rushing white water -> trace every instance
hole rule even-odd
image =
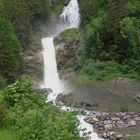
[[[78,28],[80,24],[80,14],[79,10],[80,12],[79,7],[77,0],[71,0],[69,4],[67,5],[69,6],[64,7],[62,14],[61,13],[60,18],[64,23],[65,27],[69,29],[72,28]]]
[[[51,101],[55,101],[55,100],[57,96],[62,90],[62,84],[61,84],[57,70],[57,66],[56,59],[55,51],[53,41],[53,37],[46,37],[48,38],[43,38],[42,40],[42,44],[44,49],[43,51],[44,67],[44,82],[41,86],[41,88],[49,88],[53,90],[54,91],[50,94],[49,95],[47,100],[49,101],[47,102]]]
[[[62,24],[63,26],[59,28],[59,30],[56,29],[56,33],[51,37],[43,38],[42,41],[43,51],[44,69],[44,81],[42,85],[41,83],[41,88],[48,88],[52,89],[52,92],[48,95],[47,102],[52,101],[55,103],[56,98],[59,94],[63,92],[63,87],[64,85],[59,78],[59,75],[57,69],[56,57],[54,44],[53,41],[53,37],[59,33],[66,29],[74,28],[78,28],[80,24],[80,20],[79,7],[77,0],[71,0],[68,6],[64,7],[62,14],[60,16],[60,20],[61,20],[63,24]],[[88,139],[89,140],[103,140],[99,138],[98,138],[97,134],[93,132],[93,127],[92,125],[85,122],[84,119],[87,116],[78,115],[77,117],[80,123],[80,124],[78,128],[81,138],[82,136],[84,137],[86,132]],[[72,111],[73,109],[69,107],[64,106],[60,109],[65,110],[70,110]],[[85,129],[85,131],[82,130]]]
[[[96,132],[95,134],[93,131],[93,126],[90,124],[85,122],[84,119],[87,117],[84,115],[78,115],[77,117],[80,123],[80,125],[78,127],[79,133],[80,131],[80,134],[81,138],[84,134],[88,139],[89,140],[104,140],[100,138],[99,138]],[[83,131],[84,130],[86,131]]]

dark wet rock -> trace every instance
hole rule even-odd
[[[73,97],[72,94],[65,95],[62,93],[58,95],[56,99],[56,103],[62,103],[68,106],[72,106],[73,101]]]
[[[92,106],[94,105],[89,103],[90,102],[81,101],[77,102],[77,99],[75,102],[75,99],[73,95],[73,93],[70,93],[66,95],[62,93],[58,95],[56,99],[56,103],[61,104],[63,103],[64,105],[77,108],[87,109],[91,107]]]
[[[70,0],[65,0],[65,6],[67,6],[69,4]]]
[[[46,89],[48,93],[52,93],[54,91],[50,88],[48,88]]]
[[[137,95],[134,99],[135,102],[140,102],[140,95]]]

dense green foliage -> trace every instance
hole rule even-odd
[[[10,83],[16,79],[17,79],[21,71],[22,61],[21,63],[20,53],[22,49],[23,48],[27,48],[29,40],[30,31],[33,30],[34,24],[37,20],[46,20],[49,14],[49,6],[48,1],[44,0],[29,0],[31,1],[25,0],[11,0],[13,1],[5,0],[0,0],[0,88],[2,88],[6,83]]]
[[[0,92],[0,115],[0,122],[1,126],[0,133],[1,131],[3,138],[6,134],[8,136],[4,137],[11,137],[6,139],[8,140],[16,140],[14,139],[21,140],[19,139],[26,140],[51,140],[49,139],[58,140],[80,140],[79,135],[78,137],[78,132],[76,129],[77,122],[75,117],[75,113],[73,112],[65,112],[63,113],[58,110],[55,106],[51,105],[45,103],[45,94],[46,93],[33,91],[31,88],[31,83],[26,80],[21,80],[23,81],[18,81],[15,83],[9,86]],[[13,133],[13,131],[17,132],[19,133]]]
[[[116,64],[112,68],[117,70],[117,66],[120,65],[121,69],[126,69],[122,71],[124,75],[129,75],[130,72],[130,77],[139,79],[140,71],[140,40],[139,36],[140,32],[140,0],[107,0],[109,1],[104,0],[85,0],[80,2],[81,11],[82,17],[82,21],[81,30],[83,31],[85,43],[84,42],[83,50],[81,56],[80,62],[78,61],[78,67],[83,74],[83,69],[90,69],[93,76],[95,73],[98,78],[98,74],[92,71],[93,68],[94,70],[94,66],[89,67],[87,64],[88,59],[97,65],[101,60],[102,65],[108,65],[108,61],[116,61]],[[103,70],[107,74],[109,73],[103,69],[99,69],[101,70],[101,74]],[[106,80],[106,76],[103,76],[104,80]],[[89,74],[87,71],[85,73]],[[120,74],[117,75],[120,76]]]
[[[13,1],[5,0],[1,0],[1,4],[3,8],[0,11],[2,11],[0,15],[0,17],[1,17],[9,21],[13,26],[15,32],[19,39],[26,48],[27,42],[28,44],[29,35],[28,35],[31,29],[34,22],[36,22],[36,19],[40,19],[42,18],[46,19],[46,17],[48,14],[48,2],[44,0],[29,0],[31,1],[25,0],[19,0]]]
[[[81,69],[77,76],[74,80],[74,83],[77,84],[84,84],[93,83],[99,81],[106,81],[111,80],[118,77],[130,78],[140,80],[139,77],[138,73],[137,73],[128,65],[122,65],[116,62],[117,61],[112,61],[102,62],[98,60],[99,61],[95,61],[91,59],[87,59],[84,63],[84,64]]]
[[[4,20],[5,19],[0,18],[0,72],[4,77],[5,78],[9,80],[10,81],[15,79],[16,75],[17,74],[20,67],[20,62],[19,53],[21,46],[18,40],[17,39],[16,35],[14,33],[12,28],[10,24]],[[1,86],[3,82],[3,80],[0,80],[0,84]]]

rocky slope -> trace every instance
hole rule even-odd
[[[41,47],[42,49],[41,42],[41,38],[39,34],[40,33],[32,33],[31,37],[30,38],[30,44],[28,49],[23,52],[23,59],[24,63],[23,68],[23,73],[29,76],[34,77],[38,79],[42,79],[43,75],[43,63],[41,53]]]
[[[57,52],[56,56],[58,67],[58,69],[61,75],[67,74],[68,73],[72,71],[75,67],[76,63],[78,59],[79,54],[80,54],[83,42],[83,39],[79,30],[80,29],[70,29],[68,30],[67,30],[63,32],[54,39],[54,41],[56,48]]]

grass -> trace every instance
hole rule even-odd
[[[140,140],[140,134],[136,134],[131,136],[127,138],[125,139],[127,140]]]
[[[75,79],[71,82],[75,85],[79,85],[92,84],[96,81],[92,79],[90,79],[87,75],[81,74],[79,74],[79,75],[75,77]]]
[[[136,112],[140,110],[140,103],[129,103],[127,104],[104,104],[92,106],[92,109],[96,111],[96,110],[98,111],[102,111],[117,112],[128,112],[128,111],[132,112]]]
[[[22,140],[20,136],[19,137],[18,133],[11,130],[1,129],[0,132],[0,140]]]

